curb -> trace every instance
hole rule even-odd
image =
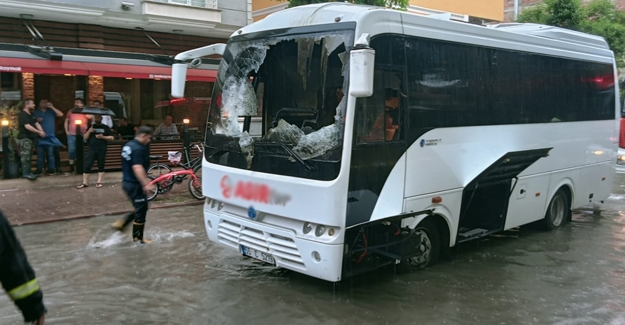
[[[122,211],[117,211],[111,212],[104,214],[99,214],[79,215],[62,218],[27,222],[16,224],[11,224],[12,227],[43,224],[50,223],[83,219],[98,217],[109,216],[122,215],[130,210],[124,210]],[[178,203],[167,205],[152,207],[148,210],[154,210],[172,208],[186,206],[194,206],[201,205],[205,202],[201,201],[182,203]]]

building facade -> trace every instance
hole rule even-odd
[[[475,0],[471,1],[457,0],[410,0],[410,4],[407,10],[416,14],[436,14],[444,12],[448,12],[452,13],[452,19],[480,23],[501,22],[504,18],[504,0]],[[253,20],[256,21],[261,19],[274,12],[288,8],[288,1],[284,0],[253,0],[252,9],[253,7]]]
[[[209,100],[215,79],[218,60],[205,59],[199,69],[189,69],[187,93],[184,100],[170,101],[170,70],[173,56],[185,50],[225,41],[233,32],[252,21],[251,0],[0,0],[0,106],[10,106],[26,98],[48,99],[58,108],[65,112],[73,107],[74,98],[81,97],[89,104],[97,99],[116,112],[117,118],[125,116],[134,124],[156,125],[167,115],[174,115],[174,122],[181,122],[183,118],[190,118],[192,123],[199,127],[207,119],[199,117]],[[62,133],[62,121],[58,121],[57,133]]]

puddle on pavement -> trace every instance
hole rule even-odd
[[[381,270],[345,280],[337,286],[283,269],[277,269],[243,257],[237,252],[208,241],[203,222],[201,207],[186,207],[149,211],[145,236],[155,241],[150,245],[133,244],[128,230],[122,234],[108,228],[114,217],[103,217],[50,224],[16,227],[17,232],[37,273],[49,311],[45,324],[297,324],[459,324],[570,324],[625,325],[625,213],[625,196],[617,185],[625,182],[625,175],[620,175],[613,193],[597,215],[592,207],[575,210],[572,222],[554,232],[544,232],[531,227],[523,227],[491,237],[461,245],[455,258],[420,272],[398,275],[389,270]],[[5,295],[0,295],[0,324],[23,325],[18,312]]]

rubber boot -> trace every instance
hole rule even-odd
[[[134,220],[136,213],[134,212],[128,212],[120,219],[111,224],[111,227],[119,231],[123,232],[130,223]]]
[[[152,243],[152,241],[145,238],[144,237],[144,231],[145,223],[141,223],[133,222],[133,227],[132,231],[133,241],[135,242],[139,242],[143,244],[148,244]]]
[[[38,177],[37,176],[32,174],[30,168],[30,164],[28,163],[22,163],[22,178],[25,178],[30,180],[34,180]]]

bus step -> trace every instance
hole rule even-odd
[[[393,260],[401,260],[402,258],[402,256],[386,251],[378,249],[370,249],[370,252],[383,256],[389,258]]]
[[[477,228],[476,228],[465,232],[459,233],[459,236],[465,238],[467,238],[479,236],[483,235],[489,231],[487,229]]]

